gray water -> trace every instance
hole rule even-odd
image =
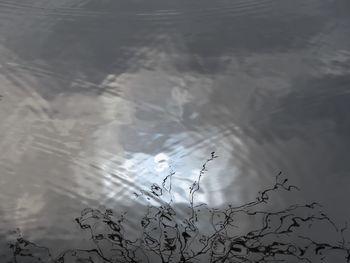
[[[136,193],[148,188],[154,183],[160,184],[170,170],[176,171],[173,180],[174,204],[181,206],[186,202],[188,188],[199,173],[203,163],[214,150],[219,157],[209,164],[201,183],[201,189],[197,194],[197,201],[212,207],[223,207],[229,203],[236,205],[254,200],[258,192],[274,183],[275,175],[280,171],[301,191],[275,197],[274,206],[281,207],[291,201],[298,203],[318,201],[338,225],[350,219],[349,198],[350,176],[350,2],[346,0],[214,0],[173,1],[167,0],[59,0],[0,0],[0,7],[0,242],[3,246],[15,239],[14,230],[20,231],[22,236],[51,249],[54,255],[65,249],[89,246],[89,238],[73,221],[85,207],[126,211],[137,217],[145,206],[145,201],[139,200]],[[12,254],[5,248],[0,251],[7,256]]]

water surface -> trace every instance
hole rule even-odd
[[[264,0],[173,1],[163,0],[93,1],[87,0],[41,1],[0,0],[0,147],[0,235],[3,245],[14,238],[13,230],[19,228],[26,238],[53,248],[53,253],[73,247],[88,247],[88,237],[84,236],[74,220],[85,207],[107,208],[141,214],[146,205],[134,196],[154,183],[160,184],[171,169],[176,172],[173,178],[174,203],[183,207],[188,199],[188,188],[197,176],[203,164],[213,150],[219,157],[208,168],[196,200],[212,207],[221,207],[229,203],[237,205],[254,200],[258,191],[274,183],[275,175],[280,171],[301,189],[296,195],[278,196],[273,205],[280,207],[292,200],[303,203],[310,201],[320,202],[338,224],[350,219],[348,206],[350,127],[350,3],[345,0],[310,1]],[[5,248],[3,254],[11,255]]]

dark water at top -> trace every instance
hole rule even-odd
[[[83,208],[110,209],[131,214],[129,221],[137,226],[137,218],[145,211],[146,203],[135,196],[155,183],[160,185],[171,169],[174,173],[172,180],[174,206],[186,207],[189,188],[213,150],[219,157],[208,165],[208,170],[201,180],[201,188],[196,194],[196,202],[219,208],[230,204],[237,205],[254,200],[260,190],[272,185],[279,171],[301,190],[295,193],[275,196],[273,207],[282,207],[291,201],[295,203],[320,202],[338,225],[350,219],[349,199],[350,169],[350,2],[346,0],[214,0],[112,0],[27,0],[0,0],[0,173],[0,237],[3,255],[11,255],[5,244],[16,238],[12,231],[18,228],[25,238],[51,249],[53,254],[72,248],[89,248],[90,236],[83,233],[74,220]],[[148,200],[152,205],[157,206],[157,200]],[[243,222],[244,227],[248,228],[249,223]]]

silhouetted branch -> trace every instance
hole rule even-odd
[[[277,174],[274,185],[258,193],[256,199],[235,207],[230,205],[223,209],[216,209],[210,208],[205,204],[195,205],[195,194],[200,188],[201,180],[207,170],[207,164],[218,157],[213,151],[210,157],[204,162],[197,178],[190,187],[188,205],[189,213],[186,218],[182,218],[176,212],[172,197],[172,177],[175,173],[172,169],[159,186],[153,183],[149,191],[142,190],[134,195],[138,198],[144,196],[148,199],[155,199],[160,205],[148,205],[147,210],[140,222],[142,230],[141,236],[133,241],[125,230],[124,216],[117,217],[111,210],[102,211],[90,208],[84,209],[76,220],[81,229],[88,230],[95,248],[91,250],[72,249],[62,252],[57,258],[53,259],[48,248],[37,245],[19,237],[12,246],[15,262],[22,258],[32,258],[34,262],[49,262],[58,263],[81,262],[107,263],[114,262],[160,262],[164,263],[177,262],[185,263],[196,262],[245,262],[249,263],[280,262],[334,262],[331,256],[335,253],[343,258],[343,262],[350,262],[350,249],[344,235],[347,225],[339,229],[326,213],[322,212],[321,205],[315,202],[308,204],[295,204],[279,211],[266,211],[260,207],[269,202],[271,192],[299,190],[296,186],[288,184],[288,180],[282,177],[282,173]],[[331,230],[339,236],[339,240],[334,242],[330,241],[321,242],[312,238],[312,230],[319,224],[323,225],[321,229]],[[240,227],[241,219],[254,221],[253,229],[245,230]],[[201,230],[200,226],[205,220],[209,220],[205,232]],[[170,201],[165,201],[164,192],[170,194]],[[210,218],[205,215],[203,211],[209,212]]]

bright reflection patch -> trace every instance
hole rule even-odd
[[[169,162],[168,164],[169,158],[166,154],[162,153],[158,153],[154,158],[155,166],[155,170],[158,172],[162,172],[169,168]]]

